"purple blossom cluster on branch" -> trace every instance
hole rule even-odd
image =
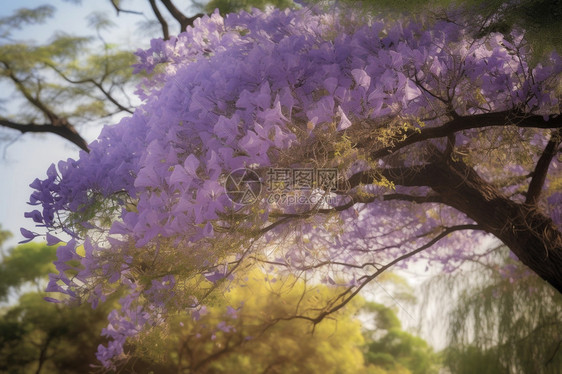
[[[122,295],[121,308],[112,313],[105,334],[113,340],[107,347],[100,347],[99,358],[107,368],[125,355],[124,343],[162,320],[164,314],[203,308],[206,297],[226,286],[237,270],[253,262],[274,271],[323,272],[326,283],[344,285],[349,291],[312,318],[309,311],[295,311],[315,322],[346,304],[362,287],[387,268],[411,258],[424,257],[450,271],[475,254],[486,231],[505,241],[521,259],[516,243],[520,226],[527,227],[532,241],[543,228],[552,242],[542,240],[556,262],[560,259],[562,216],[560,157],[561,127],[559,93],[554,89],[562,69],[558,56],[532,68],[527,61],[528,50],[521,36],[495,34],[476,40],[461,20],[381,20],[346,12],[325,14],[309,9],[232,14],[223,19],[218,13],[196,20],[193,27],[167,41],[153,40],[150,49],[138,52],[137,70],[153,73],[136,91],[144,103],[134,114],[104,131],[77,160],[62,161],[47,171],[47,179],[34,181],[30,203],[38,208],[25,215],[50,230],[46,240],[56,244],[58,232],[73,238],[58,249],[57,274],[51,275],[48,291],[59,292],[97,304],[113,292]],[[252,206],[233,203],[224,191],[224,176],[239,168],[250,168],[264,178],[271,168],[334,168],[339,176],[337,191],[307,190],[332,198],[316,204],[284,205],[268,203],[266,190]],[[498,226],[504,210],[517,230]],[[22,234],[30,240],[37,234],[22,228]]]

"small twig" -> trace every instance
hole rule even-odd
[[[126,13],[139,15],[143,15],[143,13],[138,11],[128,10],[123,9],[119,7],[116,1],[117,0],[109,0],[116,11],[117,15],[119,15],[119,13]]]

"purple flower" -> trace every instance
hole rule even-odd
[[[226,277],[226,273],[217,270],[216,272],[210,273],[205,274],[205,278],[210,282],[215,283],[220,280],[225,278]]]
[[[33,240],[38,234],[35,233],[28,230],[24,228],[20,228],[20,233],[27,239],[19,242],[21,244],[29,242]]]
[[[43,218],[41,214],[38,210],[33,210],[32,212],[28,212],[24,213],[24,217],[29,218],[31,218],[34,222],[38,223],[42,223],[43,222]]]
[[[47,245],[52,246],[57,244],[61,242],[62,241],[58,238],[54,236],[49,233],[47,233],[46,236]]]

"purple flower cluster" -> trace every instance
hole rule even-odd
[[[136,91],[144,102],[131,117],[105,128],[88,153],[82,152],[78,160],[67,160],[49,168],[46,180],[34,180],[30,204],[39,207],[25,216],[53,231],[46,239],[56,243],[56,232],[64,232],[73,238],[58,250],[57,275],[52,275],[48,290],[86,298],[94,304],[128,283],[120,311],[113,311],[104,334],[113,339],[107,347],[100,347],[99,358],[106,367],[123,355],[123,342],[158,319],[157,315],[167,308],[181,277],[192,280],[197,274],[214,285],[230,274],[225,258],[243,258],[235,248],[217,250],[216,242],[237,243],[233,238],[264,227],[279,210],[259,201],[256,207],[238,208],[224,192],[223,179],[230,171],[244,167],[259,170],[277,166],[303,167],[315,160],[290,158],[299,148],[306,148],[331,128],[336,137],[358,126],[371,126],[383,146],[391,142],[405,123],[415,131],[441,125],[448,119],[441,97],[451,97],[455,111],[461,116],[518,108],[546,114],[559,105],[555,96],[542,88],[562,69],[559,61],[532,69],[527,65],[522,47],[498,34],[482,40],[472,40],[459,24],[443,21],[412,21],[386,22],[352,14],[320,14],[308,9],[241,13],[222,18],[218,13],[198,19],[193,27],[168,41],[154,40],[148,50],[138,52],[139,62],[134,69],[153,73]],[[429,233],[445,225],[470,223],[469,219],[448,208],[383,200],[387,189],[377,187],[364,193],[380,196],[378,201],[343,211],[335,218],[314,217],[297,227],[301,234],[284,241],[279,260],[295,268],[306,268],[322,261],[352,265],[346,272],[351,285],[362,274],[349,271],[367,261],[377,264],[429,243]],[[448,253],[428,252],[448,262],[464,249],[460,235],[448,238]],[[459,134],[456,146],[469,148],[483,142],[477,131],[467,130]],[[345,176],[362,169],[368,163],[332,162]],[[517,134],[521,139],[548,139],[548,133],[521,129]],[[262,244],[273,243],[283,226],[269,231]],[[412,150],[403,165],[410,166],[419,162]],[[22,235],[30,240],[38,234],[22,228]],[[494,170],[481,167],[480,172],[494,179]],[[560,226],[560,208],[550,209]],[[559,193],[548,200],[561,206]],[[529,174],[528,167],[522,165],[517,175]],[[394,193],[425,193],[397,188]],[[431,141],[435,147],[444,148],[442,140]],[[233,212],[245,217],[241,223],[234,218]],[[478,240],[467,233],[462,239]]]
[[[133,291],[120,300],[121,307],[121,311],[115,310],[111,311],[108,317],[109,323],[107,327],[102,330],[102,335],[111,339],[107,346],[100,345],[96,354],[97,358],[105,368],[114,368],[115,361],[126,359],[126,354],[123,348],[127,338],[138,334],[148,324],[155,323],[155,313],[150,313],[144,310],[143,306],[137,303],[139,295],[138,291]]]

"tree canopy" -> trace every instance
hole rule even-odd
[[[130,75],[131,53],[105,41],[101,35],[116,27],[116,23],[102,12],[93,13],[87,21],[98,36],[73,36],[62,33],[55,34],[47,44],[39,45],[14,38],[14,32],[29,25],[47,22],[56,10],[52,5],[44,5],[34,8],[20,8],[11,15],[0,18],[0,79],[11,86],[24,103],[18,113],[1,113],[0,126],[22,133],[51,133],[59,135],[84,150],[88,150],[87,142],[77,130],[83,125],[111,117],[116,114],[132,113],[136,105],[129,95],[135,77]],[[448,0],[403,1],[398,4],[394,1],[366,0],[359,3],[361,8],[369,12],[377,12],[410,14],[431,13],[439,17],[446,17],[445,9],[453,4],[480,26],[473,31],[481,36],[496,32],[508,33],[514,29],[522,31],[531,43],[534,56],[543,56],[562,47],[559,36],[562,30],[559,1],[544,0],[500,1],[465,0],[460,2]],[[206,3],[191,2],[192,7],[201,11],[192,15],[187,15],[170,0],[148,0],[151,14],[128,8],[128,4],[120,1],[110,0],[109,4],[115,9],[117,16],[124,13],[143,16],[142,29],[160,33],[166,41],[174,31],[170,31],[171,23],[176,23],[181,31],[192,24],[196,19],[217,9],[224,15],[230,13],[273,5],[281,9],[296,6],[294,0],[213,0]],[[310,0],[297,2],[301,4],[319,3],[327,7],[350,5],[357,8],[358,2],[344,0],[338,1]]]
[[[365,355],[365,362],[374,369],[381,370],[381,374],[388,372],[402,372],[416,374],[432,374],[438,372],[439,364],[438,356],[434,353],[431,347],[422,339],[402,330],[400,321],[392,309],[382,304],[373,302],[368,302],[363,306],[362,310],[369,312],[373,319],[375,328],[366,331],[367,347]]]
[[[132,51],[107,41],[104,37],[118,25],[104,12],[96,12],[88,16],[88,24],[95,35],[78,36],[58,31],[46,42],[40,44],[19,38],[16,32],[30,25],[45,23],[54,15],[56,8],[51,5],[43,5],[33,8],[19,8],[12,15],[0,17],[0,80],[16,94],[9,99],[10,104],[22,104],[18,110],[0,108],[0,127],[17,131],[21,133],[51,133],[62,137],[87,152],[88,144],[79,130],[83,125],[113,120],[115,115],[132,114],[136,104],[132,94],[140,76],[133,76],[131,66],[136,61]],[[165,40],[170,39],[170,21],[178,24],[179,30],[183,30],[204,14],[199,12],[188,18],[171,0],[156,1],[148,0],[152,14],[147,14],[131,9],[118,0],[108,1],[118,14],[127,13],[139,16],[145,31],[157,29],[154,36],[162,35]],[[292,0],[277,1],[251,0],[247,1],[212,1],[202,10],[211,13],[217,8],[226,13],[244,8],[261,7],[271,4],[286,7],[293,4]]]
[[[114,341],[98,352],[106,366],[123,355],[126,339],[139,336],[161,321],[161,316],[188,309],[198,313],[215,294],[226,288],[240,270],[261,265],[269,273],[291,273],[301,278],[345,287],[340,293],[313,306],[296,302],[292,318],[317,324],[350,303],[363,287],[390,267],[412,258],[429,260],[432,265],[449,272],[468,258],[486,255],[481,245],[491,234],[504,242],[525,265],[562,292],[562,204],[560,160],[562,118],[560,114],[560,56],[553,54],[539,64],[530,64],[529,46],[519,31],[478,35],[470,20],[452,11],[445,17],[374,18],[352,10],[307,8],[243,12],[223,17],[217,13],[199,18],[184,32],[167,40],[153,40],[151,48],[137,53],[136,71],[151,74],[136,90],[143,103],[133,114],[103,132],[77,160],[62,161],[48,169],[46,180],[35,179],[30,203],[39,207],[27,216],[51,230],[45,239],[54,244],[60,232],[72,238],[57,250],[57,274],[51,276],[48,288],[94,304],[115,292],[123,292],[120,309],[111,313],[108,333]],[[31,241],[37,234],[24,228],[21,233]]]

